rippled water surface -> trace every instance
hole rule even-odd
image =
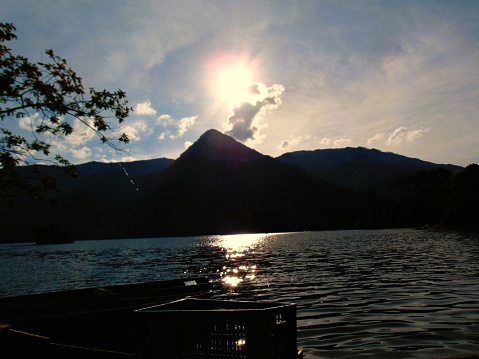
[[[479,352],[479,236],[454,233],[407,230],[383,230],[379,231],[350,231],[191,237],[177,238],[88,241],[52,246],[8,244],[0,245],[0,297],[64,289],[141,282],[207,274],[216,284],[215,296],[219,298],[250,300],[272,300],[297,303],[298,346],[304,349],[305,358],[355,358],[359,357],[416,358],[437,358]]]

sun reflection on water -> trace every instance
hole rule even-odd
[[[220,272],[221,279],[224,285],[232,289],[236,288],[237,286],[246,281],[253,281],[256,277],[257,265],[251,263],[251,257],[254,253],[255,248],[269,235],[263,234],[242,234],[240,235],[233,235],[223,236],[219,238],[217,245],[225,250],[225,258],[227,262]]]
[[[247,250],[254,246],[258,244],[259,240],[268,235],[255,233],[253,234],[244,234],[230,235],[222,236],[218,244],[227,250],[231,254],[240,254],[241,251]]]

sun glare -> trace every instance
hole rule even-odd
[[[235,104],[246,101],[251,95],[252,76],[250,70],[246,67],[240,64],[234,64],[225,66],[219,69],[217,75],[217,89],[219,97],[224,101]]]
[[[242,252],[251,248],[258,244],[261,239],[267,235],[259,233],[254,233],[252,234],[242,234],[230,235],[222,236],[221,243],[220,241],[221,246],[227,250],[230,255],[235,253]]]
[[[267,235],[264,234],[242,234],[238,235],[231,235],[221,236],[217,244],[219,246],[226,250],[226,256],[227,264],[219,272],[222,278],[222,282],[228,287],[235,288],[245,281],[251,281],[256,278],[257,270],[256,264],[249,263],[249,258],[254,251],[254,247]]]

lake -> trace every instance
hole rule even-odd
[[[0,297],[77,288],[131,283],[205,275],[215,282],[214,297],[226,299],[255,300],[273,300],[297,304],[298,346],[304,349],[304,358],[381,358],[437,358],[479,352],[479,236],[459,233],[395,229],[391,230],[313,232],[169,238],[87,241],[58,245],[0,244]]]

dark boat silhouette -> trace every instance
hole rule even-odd
[[[133,312],[138,309],[184,298],[211,298],[213,285],[206,277],[193,278],[91,288],[0,298],[0,345],[2,358],[28,358],[44,354],[50,358],[119,358],[135,356],[137,349],[137,338],[134,332],[134,319]]]

